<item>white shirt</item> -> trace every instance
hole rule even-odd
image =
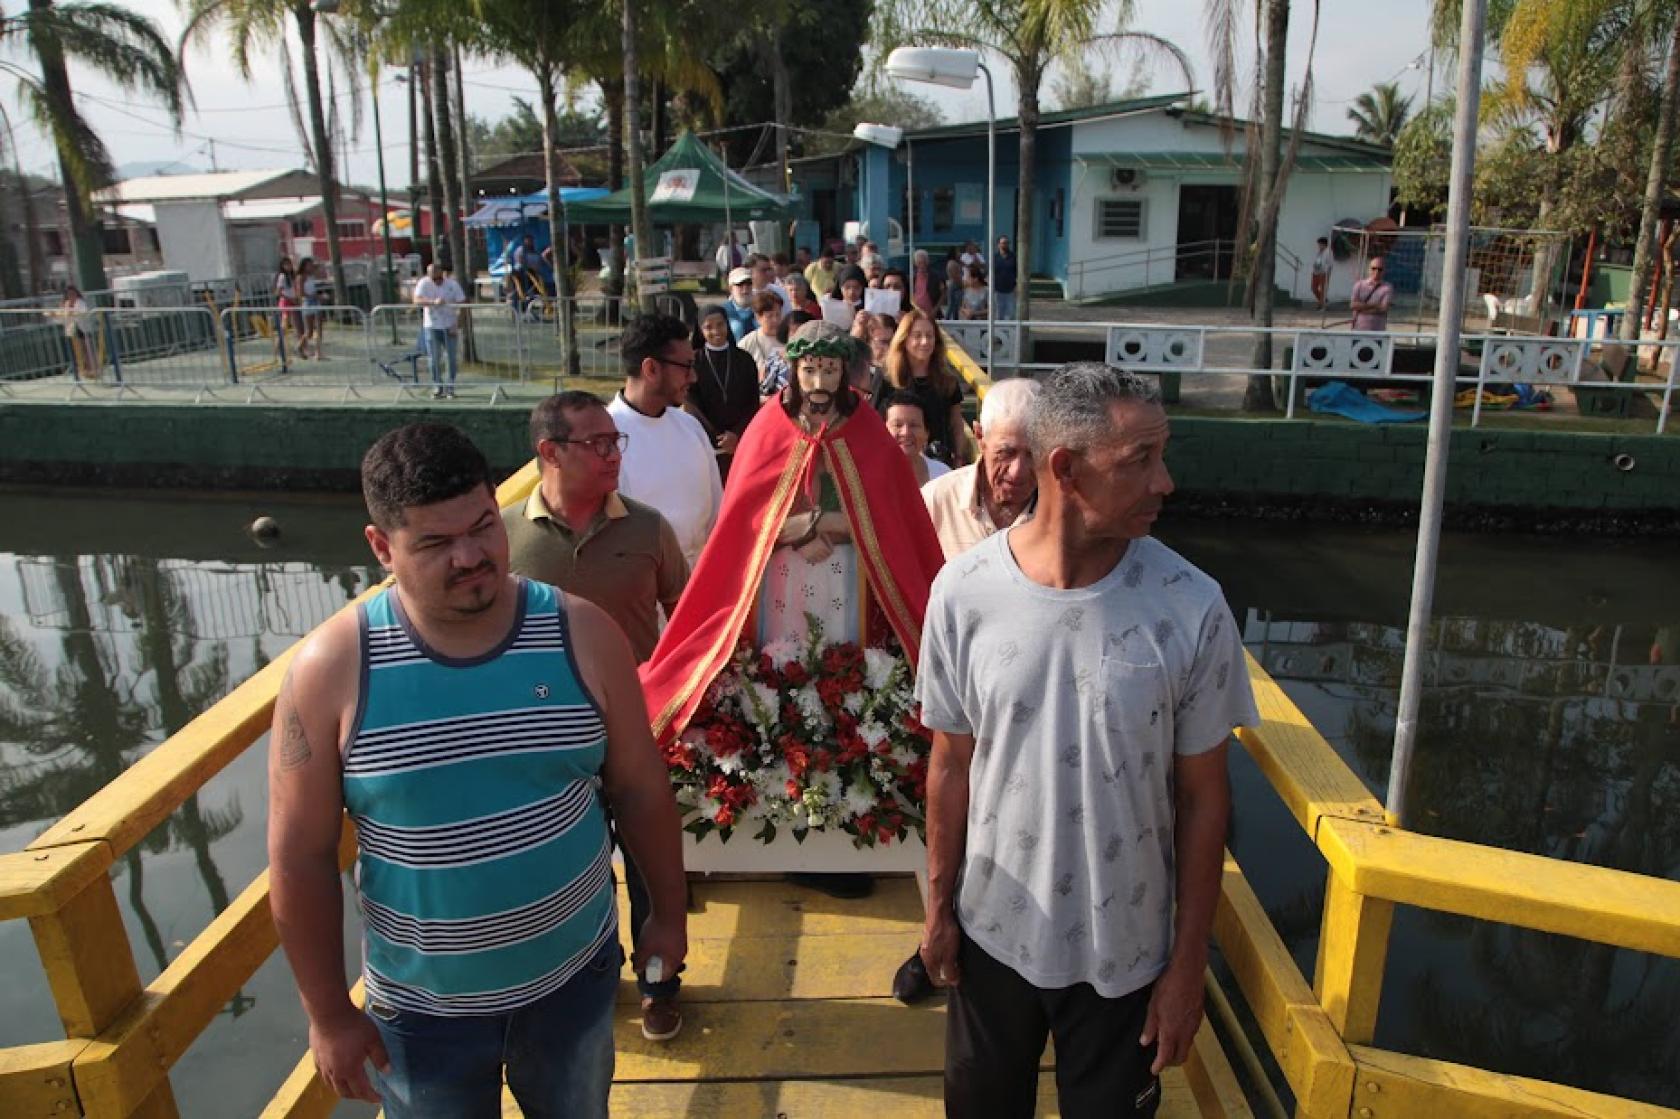
[[[432,299],[441,299],[445,301],[443,305],[424,305],[423,324],[426,329],[441,330],[452,330],[456,327],[458,313],[454,305],[466,302],[466,296],[455,278],[446,276],[441,284],[434,282],[428,274],[415,285],[413,296],[416,303]]]
[[[667,408],[659,417],[648,417],[631,406],[620,391],[607,406],[620,432],[631,436],[620,467],[619,494],[656,508],[671,525],[691,571],[719,514],[723,486],[714,448],[699,421],[678,407]]]
[[[952,468],[941,460],[924,455],[923,458],[927,468],[927,477],[930,482],[952,472]]]
[[[1332,251],[1327,247],[1317,252],[1313,260],[1312,269],[1313,274],[1322,275],[1328,275],[1333,271],[1334,261]]]

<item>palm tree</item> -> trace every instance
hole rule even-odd
[[[1626,312],[1620,324],[1620,338],[1636,342],[1648,312],[1644,302],[1653,264],[1664,193],[1674,142],[1680,86],[1680,13],[1671,9],[1665,14],[1672,31],[1666,54],[1665,71],[1655,132],[1631,271]]]
[[[0,58],[0,71],[17,79],[20,101],[38,126],[53,139],[57,153],[73,245],[77,285],[87,292],[106,289],[100,231],[90,195],[115,177],[108,149],[77,108],[68,73],[68,62],[90,67],[129,92],[153,98],[163,105],[178,126],[186,93],[183,77],[173,52],[153,21],[116,4],[87,0],[30,0],[21,13],[0,15],[0,44],[22,43],[34,57],[38,73],[9,58]]]
[[[625,135],[627,171],[631,196],[632,233],[635,259],[639,260],[651,250],[652,233],[646,206],[640,122],[640,98],[638,53],[637,0],[621,0],[625,114]],[[638,277],[637,292],[644,312],[651,312],[654,306],[652,298],[644,294]]]
[[[262,48],[275,48],[279,54],[285,94],[311,167],[317,172],[336,302],[347,303],[350,297],[343,261],[337,220],[338,194],[334,150],[334,129],[330,128],[325,104],[318,41],[325,36],[329,50],[328,68],[331,72],[334,60],[352,62],[342,67],[355,122],[359,122],[359,103],[355,44],[350,29],[320,18],[310,0],[185,0],[188,19],[179,44],[182,54],[189,45],[208,45],[215,31],[226,29],[234,63],[242,77],[251,80],[253,53]],[[288,26],[295,30],[301,50],[305,104],[300,108],[287,35]],[[307,110],[307,128],[300,110]]]
[[[886,49],[894,39],[967,48],[1000,57],[1011,67],[1018,91],[1019,173],[1014,237],[1016,257],[1030,270],[1033,244],[1033,207],[1038,195],[1036,188],[1036,136],[1040,118],[1041,90],[1047,74],[1057,62],[1079,62],[1088,50],[1112,54],[1130,47],[1165,56],[1177,66],[1188,88],[1194,84],[1188,59],[1176,45],[1158,35],[1126,29],[1134,13],[1134,0],[1121,0],[1114,5],[1113,32],[1097,30],[1110,5],[1102,0],[990,0],[977,4],[963,0],[889,0],[879,6]],[[1017,308],[1021,320],[1030,319],[1030,285],[1024,282],[1018,288]]]
[[[1355,125],[1355,134],[1358,139],[1392,148],[1400,131],[1408,120],[1413,99],[1400,93],[1398,85],[1392,82],[1374,84],[1371,90],[1358,95],[1346,114]]]

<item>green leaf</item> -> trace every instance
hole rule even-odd
[[[803,844],[809,831],[809,828],[794,828],[791,833],[796,843]]]

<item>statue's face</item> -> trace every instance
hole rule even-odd
[[[838,358],[812,355],[800,359],[795,369],[803,398],[803,412],[808,418],[824,420],[833,414],[836,397],[841,388],[844,374],[843,362]]]

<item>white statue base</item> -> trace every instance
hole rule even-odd
[[[924,899],[926,895],[926,848],[913,831],[905,841],[882,846],[857,848],[851,835],[842,831],[809,832],[803,843],[797,842],[787,828],[780,829],[774,841],[768,845],[752,838],[759,825],[751,820],[739,827],[726,845],[715,832],[702,838],[684,832],[684,868],[691,873],[914,873]]]

